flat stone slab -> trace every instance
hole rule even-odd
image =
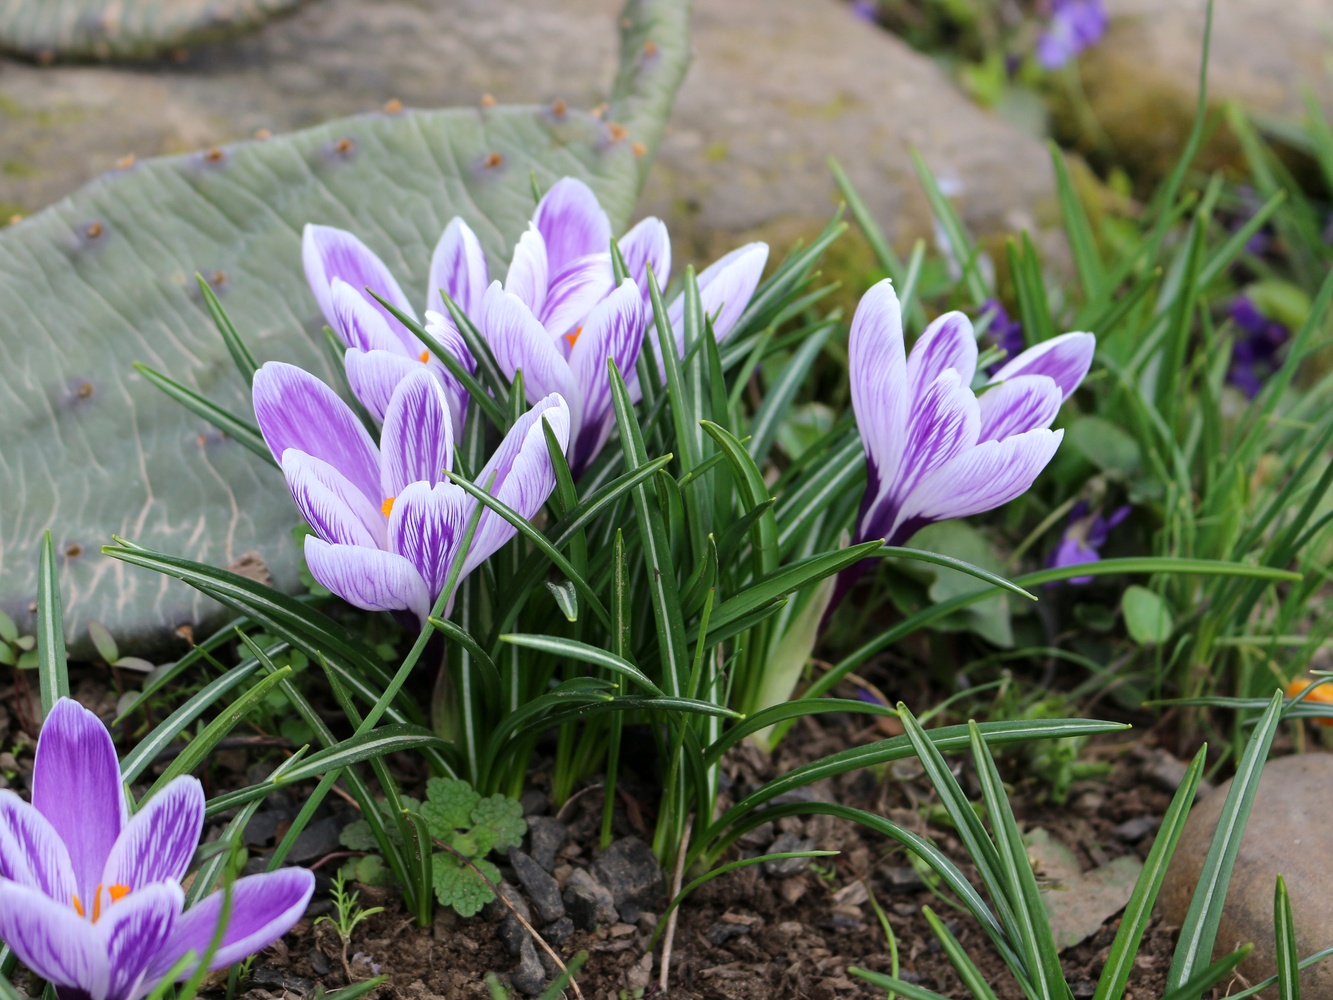
[[[1125,855],[1084,873],[1072,851],[1043,828],[1033,828],[1026,837],[1029,857],[1035,864],[1044,905],[1051,924],[1058,950],[1063,951],[1080,943],[1097,932],[1104,924],[1127,905],[1142,868],[1142,862],[1135,856]]]
[[[1252,983],[1276,974],[1273,905],[1276,876],[1283,875],[1290,895],[1299,954],[1302,958],[1333,944],[1333,880],[1329,867],[1333,842],[1333,754],[1312,753],[1273,759],[1264,768],[1230,881],[1216,943],[1215,957],[1219,957],[1250,941],[1256,948],[1239,970]],[[1178,926],[1183,922],[1231,782],[1227,782],[1192,810],[1168,870],[1159,903],[1167,920]],[[1302,994],[1307,997],[1333,997],[1333,962],[1325,961],[1301,973]]]
[[[1023,228],[1056,218],[1050,167],[1042,144],[974,106],[931,62],[894,37],[856,18],[841,0],[699,0],[694,17],[695,60],[642,200],[642,214],[659,214],[671,224],[680,260],[703,260],[747,237],[769,238],[778,248],[821,229],[839,202],[825,159],[837,155],[888,234],[902,243],[930,232],[928,208],[910,163],[909,148],[916,147],[956,194],[963,216],[978,234]],[[507,0],[375,0],[320,0],[248,36],[188,52],[179,63],[123,67],[65,66],[44,68],[0,60],[0,122],[6,141],[0,159],[0,222],[10,214],[34,212],[132,155],[142,157],[220,145],[266,129],[278,133],[400,101],[409,106],[475,105],[487,94],[501,102],[542,103],[563,100],[573,107],[592,107],[608,91],[615,64],[615,24],[621,0]]]

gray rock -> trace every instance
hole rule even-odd
[[[1156,830],[1160,826],[1161,818],[1153,816],[1146,815],[1134,817],[1112,828],[1112,834],[1119,839],[1128,843],[1135,843]]]
[[[509,850],[508,857],[518,879],[522,885],[539,917],[544,924],[553,922],[566,915],[560,889],[554,878],[531,857],[516,848]]]
[[[528,932],[514,915],[514,910],[530,923],[532,914],[527,902],[516,888],[502,881],[499,886],[500,893],[513,908],[512,910],[498,899],[491,901],[483,911],[483,915],[489,920],[499,920],[501,924],[498,935],[510,956],[519,956],[522,943],[530,937]]]
[[[331,970],[331,963],[329,957],[324,953],[318,949],[312,949],[309,953],[308,957],[312,970],[316,975],[323,976],[328,974]]]
[[[519,966],[510,973],[513,986],[523,994],[533,996],[541,993],[546,981],[546,973],[531,937],[524,937],[521,949]]]
[[[703,260],[747,237],[761,236],[781,246],[824,225],[838,202],[824,159],[837,154],[888,234],[902,242],[930,232],[927,207],[907,151],[915,145],[937,172],[955,184],[964,218],[978,233],[1033,224],[1054,209],[1048,157],[1041,143],[975,107],[929,59],[853,16],[841,0],[710,0],[696,4],[693,35],[696,58],[645,192],[644,214],[660,214],[673,228],[679,262]],[[380,107],[392,98],[414,106],[474,105],[487,93],[502,102],[554,102],[587,109],[603,100],[615,67],[615,23],[623,0],[512,0],[504,5],[482,0],[322,0],[241,39],[193,50],[178,66],[38,66],[0,61],[0,92],[4,99],[7,168],[0,177],[0,212],[33,212],[133,154],[141,157],[208,147],[248,137],[260,129],[285,131]]]
[[[809,864],[810,858],[788,858],[762,862],[763,873],[772,878],[788,878],[805,870]],[[783,832],[776,837],[765,853],[783,853],[812,850],[815,843],[813,839],[805,838],[794,832]]]
[[[585,869],[575,869],[570,875],[564,890],[562,898],[567,912],[575,927],[581,930],[592,930],[600,924],[614,923],[618,918],[617,908],[611,891],[599,882]]]
[[[255,847],[267,846],[273,842],[279,826],[293,819],[295,815],[290,810],[280,809],[271,809],[256,813],[246,825],[243,835],[243,841],[246,846]]]
[[[542,868],[549,872],[555,867],[557,853],[568,839],[568,828],[563,824],[554,818],[532,815],[527,817],[529,845],[529,854]]]
[[[595,877],[610,890],[620,917],[627,923],[634,923],[642,909],[654,906],[659,901],[662,891],[662,875],[655,856],[647,845],[636,837],[626,837],[614,842],[593,863]]]
[[[568,916],[564,916],[546,925],[541,932],[544,939],[552,945],[559,945],[575,933],[575,927],[573,922]]]
[[[329,816],[311,823],[297,837],[287,858],[290,863],[298,863],[316,860],[341,849],[340,835],[345,822],[334,816]]]
[[[898,866],[882,865],[878,870],[891,893],[906,893],[916,891],[924,887],[924,882],[916,869],[910,866]]]
[[[543,815],[549,810],[550,800],[546,794],[536,789],[528,789],[522,793],[519,800],[525,816],[529,814]]]
[[[705,932],[704,936],[709,943],[715,946],[720,946],[733,938],[749,934],[751,929],[748,925],[718,921],[711,925]]]
[[[1178,156],[1194,117],[1206,6],[1201,0],[1106,0],[1112,26],[1105,39],[1080,60],[1080,69],[1093,116],[1118,150],[1159,176],[1168,170]],[[1333,77],[1326,69],[1328,46],[1333,34],[1333,6],[1325,0],[1228,0],[1215,4],[1209,79],[1210,104],[1234,101],[1251,110],[1290,119],[1304,118],[1303,90],[1313,91],[1327,113],[1333,113]],[[1237,151],[1234,139],[1224,127],[1212,135],[1209,150],[1214,158],[1232,158]]]
[[[1333,754],[1311,753],[1270,760],[1264,768],[1231,878],[1214,951],[1218,957],[1246,942],[1254,942],[1255,950],[1239,970],[1252,983],[1275,974],[1272,904],[1276,875],[1284,876],[1291,899],[1299,955],[1305,956],[1333,943],[1333,894],[1329,890],[1328,860],[1333,854]],[[1167,920],[1179,926],[1184,919],[1229,788],[1229,781],[1192,811],[1167,873],[1160,902]],[[1333,997],[1333,963],[1323,962],[1301,973],[1302,994],[1308,997]]]

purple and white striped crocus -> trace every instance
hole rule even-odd
[[[421,367],[407,374],[395,387],[387,405],[378,447],[347,404],[325,383],[296,366],[270,361],[257,372],[252,385],[255,414],[266,442],[278,460],[295,501],[316,534],[305,539],[305,557],[312,575],[326,588],[363,610],[412,611],[423,624],[442,591],[478,502],[446,477],[453,460],[454,435],[447,396],[439,381]],[[568,448],[570,411],[562,397],[553,394],[540,400],[516,422],[475,481],[527,519],[535,515],[554,488],[555,478],[540,420],[548,421],[562,449]],[[514,535],[516,529],[492,510],[483,511],[459,573],[460,580]]]
[[[204,822],[205,801],[201,785],[194,777],[178,776],[128,817],[119,764],[110,735],[98,717],[69,698],[58,699],[43,726],[36,751],[31,805],[9,790],[0,791],[0,936],[28,968],[54,985],[61,1000],[138,1000],[151,991],[187,952],[201,959],[219,925],[224,894],[217,891],[185,911],[181,882],[197,847]],[[269,946],[289,930],[304,913],[314,889],[314,877],[308,869],[288,868],[234,881],[228,924],[209,968],[223,968]]]
[[[468,401],[467,393],[445,365],[405,326],[367,292],[373,291],[415,320],[418,314],[385,263],[355,235],[335,227],[306,225],[303,237],[303,260],[307,281],[330,327],[346,345],[345,370],[354,395],[376,419],[382,421],[394,389],[407,374],[423,365],[447,391],[454,427],[461,431]],[[446,312],[441,290],[447,292],[468,316],[479,307],[489,279],[485,255],[475,234],[461,218],[454,218],[447,226],[434,251],[429,269],[427,316],[439,320],[432,334],[468,372],[475,371],[475,361]]]
[[[852,403],[867,456],[868,481],[856,525],[853,542],[882,538],[890,546],[902,545],[926,524],[980,513],[1000,506],[1025,492],[1055,453],[1064,432],[1049,429],[1062,404],[1086,376],[1096,346],[1093,334],[1068,332],[1022,352],[993,373],[979,398],[971,389],[978,353],[971,322],[960,312],[945,313],[929,325],[907,356],[905,351],[899,302],[887,278],[864,295],[852,322],[849,350]],[[839,589],[842,594],[867,566],[864,562],[844,572]]]

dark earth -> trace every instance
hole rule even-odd
[[[903,850],[875,834],[826,816],[762,826],[739,844],[749,857],[778,850],[833,849],[837,857],[753,865],[721,876],[697,890],[681,908],[670,960],[668,995],[674,998],[834,998],[884,995],[848,972],[851,965],[889,974],[892,951],[869,898],[879,901],[897,944],[901,978],[955,998],[964,990],[920,910],[928,905],[945,920],[1002,1000],[1023,996],[979,926],[949,898],[928,886]],[[240,986],[244,1000],[299,1000],[383,973],[388,980],[370,995],[378,1000],[488,997],[487,973],[529,995],[540,990],[556,967],[497,902],[467,921],[440,907],[430,930],[417,929],[390,890],[362,887],[361,905],[386,908],[357,928],[345,952],[334,928],[314,918],[332,911],[329,877],[350,854],[337,843],[341,827],[357,817],[349,802],[332,797],[300,839],[292,858],[320,873],[320,889],[307,916],[285,940],[255,958]],[[583,997],[605,1000],[659,995],[661,948],[650,958],[645,948],[664,901],[654,872],[633,871],[647,850],[655,798],[650,775],[622,774],[611,858],[596,851],[603,790],[594,780],[557,811],[547,798],[548,776],[539,757],[523,801],[531,829],[522,852],[500,868],[509,887],[504,892],[565,961],[585,950],[589,957],[575,978]],[[1166,720],[1140,718],[1135,729],[1091,741],[1079,762],[1105,765],[1105,774],[1073,782],[1063,803],[1049,800],[1050,781],[1030,774],[1023,758],[1011,753],[998,760],[1023,830],[1042,827],[1074,852],[1085,871],[1126,855],[1145,857],[1190,748]],[[814,785],[810,796],[874,811],[932,839],[972,877],[961,843],[937,822],[937,799],[914,758]],[[801,721],[771,759],[751,746],[733,752],[726,765],[727,788],[746,791],[813,758],[898,733],[895,720],[832,715]],[[0,728],[2,782],[24,791],[31,768],[36,695],[20,677],[17,688],[1,689]],[[290,747],[280,737],[242,725],[215,756],[205,780],[210,794],[246,783],[271,768],[260,760]],[[1136,962],[1127,997],[1160,996],[1176,933],[1156,917]],[[1091,938],[1061,954],[1077,1000],[1090,997],[1119,922],[1113,914]],[[255,868],[282,834],[303,797],[300,791],[272,795],[245,834]],[[117,699],[104,671],[89,670],[75,685],[76,697],[110,719]],[[408,792],[427,777],[413,758],[398,758],[393,764]],[[580,887],[611,881],[617,899],[582,900]],[[975,789],[969,765],[959,761],[964,788]],[[219,973],[208,991],[224,997],[226,980]],[[607,869],[619,857],[619,876]]]

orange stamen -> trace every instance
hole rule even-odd
[[[428,363],[429,359],[429,352],[424,350],[423,350],[419,356],[419,360],[423,363]]]
[[[583,327],[581,326],[575,329],[573,333],[564,335],[565,339],[569,342],[570,347],[573,348],[582,332]]]
[[[385,517],[389,517],[393,508],[396,497],[390,497],[382,502],[381,511]]]
[[[121,884],[117,884],[109,887],[108,892],[111,898],[112,903],[117,902],[131,891],[129,886]]]
[[[76,894],[72,894],[71,898],[73,906],[79,917],[84,917],[86,916],[84,908],[79,898]]]

